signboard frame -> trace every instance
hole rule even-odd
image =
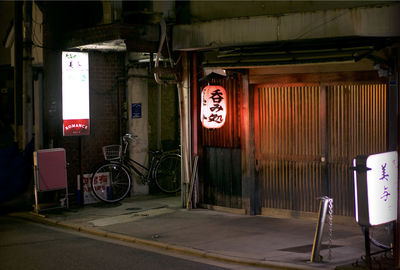
[[[397,220],[398,180],[398,155],[397,151],[392,151],[365,156],[358,156],[353,160],[355,201],[355,216],[357,223],[363,226],[375,226],[391,222]]]
[[[63,129],[63,136],[77,136],[90,135],[90,103],[89,80],[89,54],[86,52],[82,52],[62,51],[62,107]]]

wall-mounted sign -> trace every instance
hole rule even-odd
[[[202,90],[201,97],[201,122],[204,127],[212,129],[215,128],[219,128],[223,126],[225,122],[227,113],[226,96],[226,90],[222,86],[212,85],[208,85]]]
[[[69,136],[90,135],[90,130],[89,91],[89,70],[88,53],[82,52],[62,52],[62,106],[63,128],[63,136]]]
[[[382,224],[397,220],[397,202],[398,194],[397,190],[398,182],[398,155],[396,151],[392,151],[368,156],[369,157],[358,157],[353,160],[353,166],[357,169],[354,173],[355,203],[356,220],[360,225],[371,226]]]
[[[132,113],[132,117],[133,119],[138,118],[142,118],[142,104],[140,103],[133,103],[131,107]]]

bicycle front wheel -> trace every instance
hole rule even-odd
[[[92,190],[94,195],[100,200],[109,203],[117,202],[125,198],[128,194],[131,188],[131,177],[128,171],[122,164],[118,163],[106,163],[99,166],[94,172],[92,176],[91,183]]]
[[[156,184],[160,190],[166,193],[174,193],[179,191],[181,187],[181,159],[179,155],[168,155],[161,158],[157,165],[155,169],[155,180]]]

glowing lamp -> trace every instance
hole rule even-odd
[[[90,119],[89,96],[89,62],[88,53],[84,52],[62,52],[62,106],[63,128],[63,136],[73,136],[90,135]]]
[[[359,156],[353,160],[354,176],[355,200],[355,214],[356,220],[360,225],[367,226],[373,226],[382,224],[397,220],[397,212],[398,196],[397,192],[398,180],[398,155],[396,151],[394,151],[365,156]]]
[[[201,122],[203,127],[211,129],[218,128],[222,127],[225,123],[227,111],[226,100],[226,90],[222,86],[214,85],[208,85],[202,90],[201,97]]]

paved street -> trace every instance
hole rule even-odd
[[[39,224],[10,217],[0,216],[0,269],[39,269],[43,270],[50,269],[159,269],[208,269],[212,270],[227,269],[253,269],[255,268],[233,265],[228,265],[221,263],[209,262],[215,265],[205,264],[205,260],[180,256],[169,256],[165,253],[154,252],[149,248],[140,248],[136,245],[83,234]]]
[[[41,217],[28,212],[11,213],[11,216],[33,221],[59,228],[82,232],[93,236],[102,237],[105,241],[116,240],[148,247],[159,252],[174,252],[165,255],[178,254],[193,257],[187,259],[191,260],[195,257],[202,260],[206,259],[221,263],[229,262],[231,265],[212,264],[217,266],[230,268],[235,265],[239,270],[249,266],[284,269],[333,269],[359,261],[364,254],[364,240],[360,228],[352,218],[345,219],[335,216],[333,221],[332,257],[329,261],[328,234],[326,230],[322,241],[323,246],[319,254],[324,257],[322,263],[309,263],[316,223],[316,218],[281,218],[262,216],[251,216],[220,211],[212,211],[205,209],[194,209],[190,211],[181,208],[180,197],[148,196],[140,197],[128,198],[117,204],[98,204],[90,205],[77,209],[63,210],[52,212],[44,212],[45,217]],[[197,261],[207,263],[210,261]]]

